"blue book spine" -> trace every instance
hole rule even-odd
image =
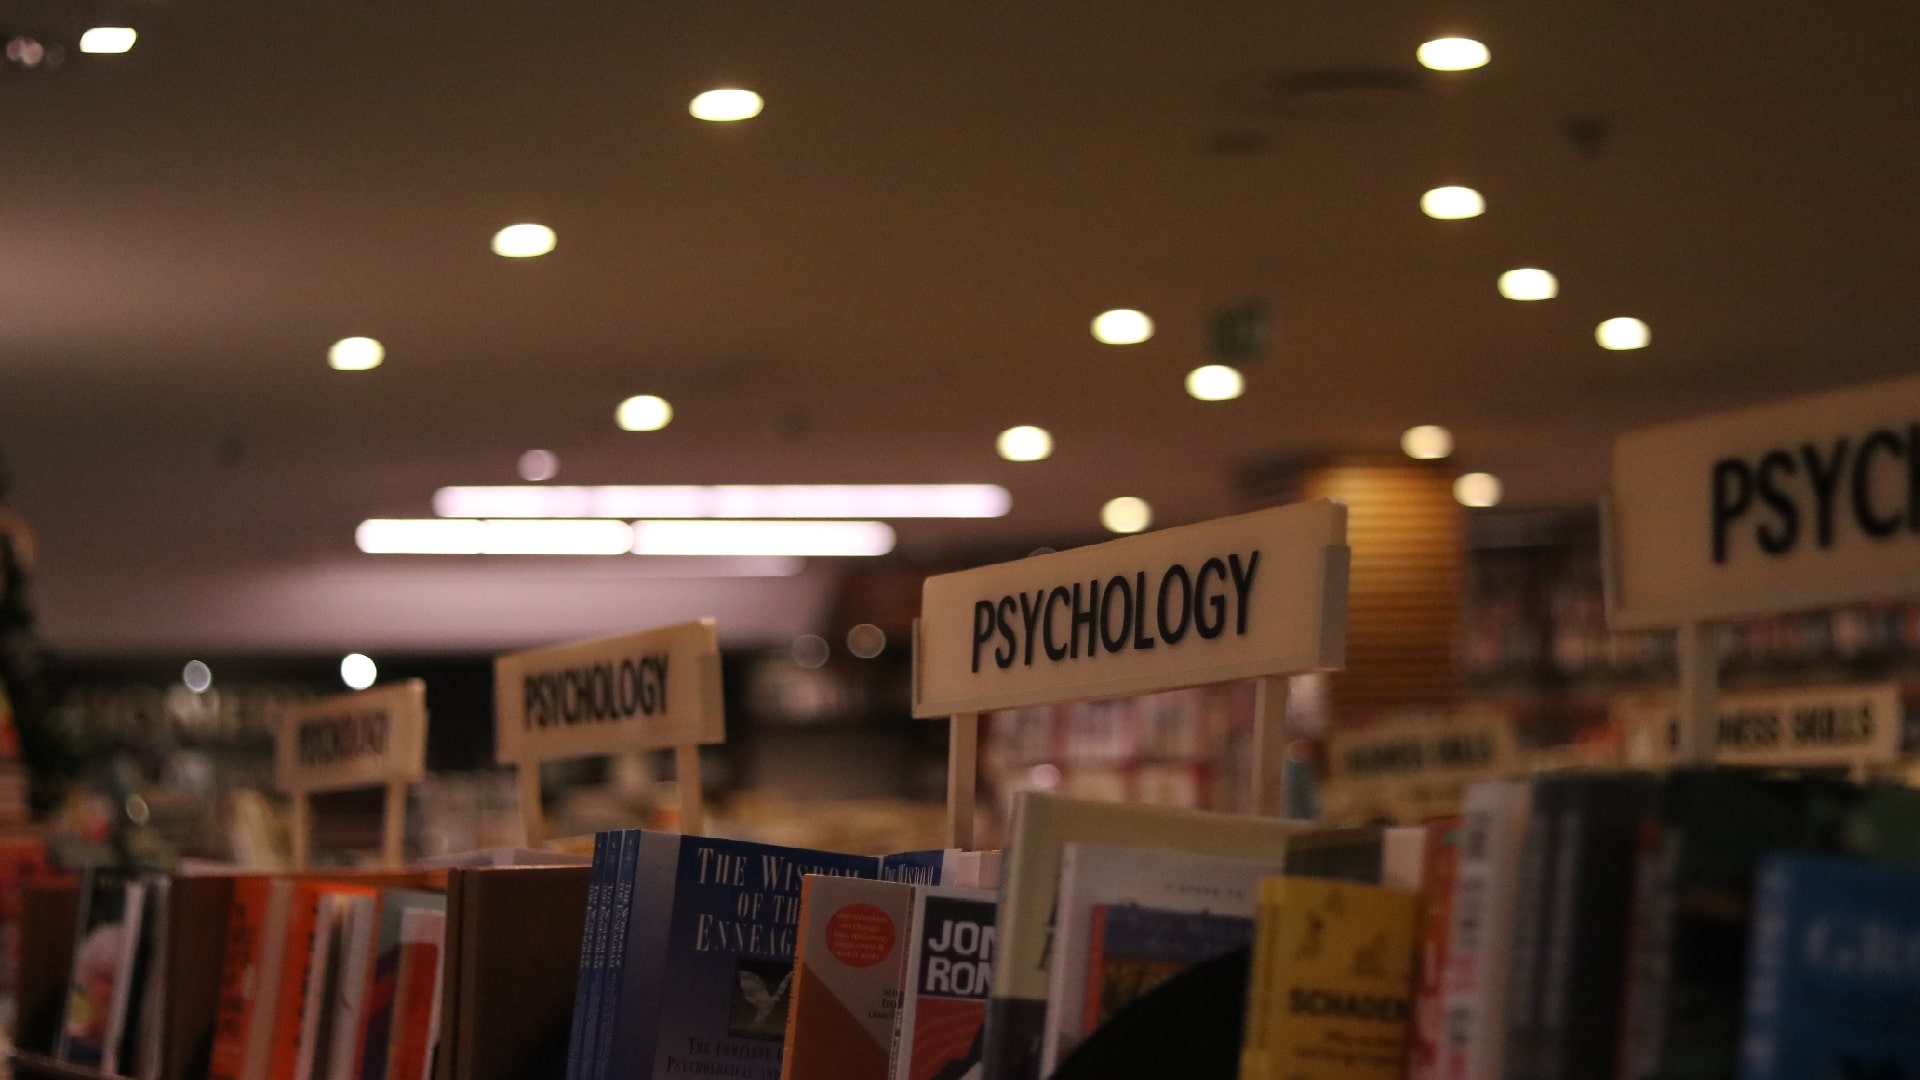
[[[915,885],[938,885],[949,884],[944,879],[946,866],[953,852],[947,849],[929,849],[888,854],[881,857],[879,876],[883,880]]]
[[[627,830],[618,835],[616,868],[610,879],[610,899],[607,906],[603,950],[604,961],[600,975],[599,1015],[592,1057],[598,1078],[623,1075],[612,1071],[610,1064],[616,1033],[627,1020],[631,1004],[622,994],[626,961],[626,952],[634,903],[634,880],[642,839],[641,830]]]
[[[1885,1080],[1920,1077],[1920,914],[1920,870],[1883,864],[1813,856],[1777,855],[1766,859],[1760,870],[1749,961],[1741,1058],[1742,1080],[1824,1080],[1830,1078]]]
[[[594,947],[595,927],[603,915],[604,885],[610,870],[607,854],[609,833],[596,833],[574,1001],[571,1018],[566,1080],[586,1080],[589,1052],[592,1045],[590,1023],[594,1004],[593,993],[596,988]]]

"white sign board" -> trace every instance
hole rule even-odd
[[[293,794],[414,782],[424,777],[427,718],[424,682],[409,680],[395,685],[296,703],[283,713],[276,741],[276,781],[280,789]]]
[[[724,742],[724,720],[717,630],[713,620],[707,619],[643,632],[504,655],[496,659],[496,759],[502,764],[526,764],[559,759],[613,754],[664,747]]]
[[[1431,721],[1402,721],[1349,732],[1337,732],[1327,740],[1329,774],[1333,779],[1352,783],[1389,782],[1440,775],[1473,779],[1505,773],[1515,766],[1517,742],[1511,717],[1490,715]]]
[[[914,652],[914,715],[926,718],[1338,668],[1343,664],[1348,562],[1345,505],[1323,500],[1250,513],[927,579]]]
[[[1714,760],[1726,765],[1843,766],[1897,761],[1902,747],[1903,709],[1899,687],[1893,683],[1855,686],[1828,686],[1724,695],[1720,698]],[[1677,711],[1671,695],[1642,694],[1617,697],[1611,708],[1612,719],[1622,735],[1629,764],[1662,765],[1672,761],[1677,732]]]
[[[1615,442],[1609,530],[1609,624],[1615,628],[1662,627],[1920,594],[1920,375],[1628,433]]]

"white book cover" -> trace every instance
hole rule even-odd
[[[302,1021],[293,1080],[314,1080],[316,1058],[322,1056],[320,1045],[331,1022],[331,986],[338,979],[338,938],[341,933],[346,897],[338,895],[326,895],[320,898],[312,942],[312,957],[308,970],[302,1005]]]
[[[119,1050],[124,1036],[134,972],[139,956],[146,892],[150,885],[144,881],[132,881],[125,885],[122,931],[109,1016],[100,1064],[101,1072],[115,1074],[119,1067]]]
[[[435,946],[438,955],[444,955],[444,944],[446,917],[444,910],[410,909],[403,915],[401,935],[402,946],[429,943]],[[445,963],[435,962],[430,973],[433,983],[432,1002],[426,1044],[428,1050],[422,1062],[422,1070],[418,1075],[395,1077],[390,1074],[388,1080],[427,1080],[431,1076],[440,1036]],[[396,1022],[396,1033],[401,1026]]]
[[[1444,1080],[1476,1080],[1503,1075],[1506,985],[1520,863],[1532,801],[1532,784],[1526,781],[1484,781],[1469,785],[1462,805],[1460,853],[1456,873],[1453,912],[1443,990],[1442,1057]]]
[[[914,887],[898,1007],[894,1013],[889,1080],[926,1080],[937,1076],[981,1080],[980,1042],[997,951],[994,924],[996,895],[992,890],[945,885]]]
[[[247,973],[253,1005],[248,1025],[244,1077],[260,1077],[267,1073],[271,1055],[280,981],[285,955],[294,881],[288,878],[277,878],[272,881],[267,914],[261,930],[261,942],[257,962]]]
[[[1041,1076],[1050,1075],[1070,1051],[1091,1032],[1083,1030],[1088,968],[1092,949],[1092,914],[1095,906],[1128,904],[1165,910],[1254,918],[1257,908],[1259,879],[1283,873],[1283,858],[1250,859],[1137,849],[1112,845],[1073,842],[1063,845],[1058,906],[1049,969],[1049,988]]]
[[[1174,808],[1080,801],[1036,791],[1018,793],[1006,850],[998,920],[999,961],[995,968],[987,1043],[988,1071],[1022,1075],[1038,1069],[1044,1039],[1049,983],[1048,960],[1064,845],[1074,841],[1277,861],[1283,859],[1288,836],[1312,826],[1306,822]]]
[[[364,1004],[370,983],[375,937],[380,924],[379,901],[375,896],[347,897],[341,929],[343,953],[339,977],[331,1003],[323,1006],[334,1009],[330,1055],[327,1059],[328,1069],[325,1080],[355,1080],[359,1062],[359,1037],[362,1030]]]

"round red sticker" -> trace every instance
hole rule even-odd
[[[857,903],[841,908],[829,918],[825,931],[825,939],[829,952],[842,963],[855,968],[869,967],[886,959],[893,951],[896,941],[896,930],[892,919],[880,908],[871,904]]]

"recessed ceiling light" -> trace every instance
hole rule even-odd
[[[1202,401],[1225,401],[1240,397],[1244,391],[1244,377],[1235,367],[1222,364],[1211,364],[1196,368],[1189,372],[1185,381],[1185,387],[1190,396]]]
[[[557,236],[553,229],[538,223],[519,223],[502,228],[494,235],[491,245],[493,252],[499,256],[511,258],[529,258],[543,256],[553,251],[557,243]]]
[[[1488,508],[1498,505],[1503,496],[1503,485],[1496,476],[1484,472],[1463,474],[1455,481],[1453,491],[1456,501],[1464,506],[1472,508]]]
[[[1536,268],[1518,268],[1504,272],[1498,279],[1498,290],[1503,297],[1518,301],[1534,301],[1551,299],[1557,296],[1558,285],[1557,278],[1548,271]]]
[[[902,485],[732,485],[482,486],[441,488],[434,495],[435,513],[444,518],[684,518],[688,519],[949,518],[994,518],[1008,514],[1012,499],[1005,488],[990,484],[906,484]]]
[[[557,456],[553,452],[542,449],[528,450],[521,456],[518,463],[518,472],[523,480],[536,483],[552,479],[558,472],[559,462]],[[574,516],[572,515],[554,515],[558,516]]]
[[[1049,457],[1053,450],[1053,438],[1046,429],[1030,425],[1022,425],[1003,430],[996,439],[996,450],[1003,459],[1019,462],[1039,461]]]
[[[1484,198],[1475,189],[1463,186],[1441,186],[1423,193],[1420,204],[1422,211],[1429,217],[1441,220],[1457,220],[1473,218],[1482,215],[1485,210]]]
[[[624,430],[632,432],[649,432],[661,430],[672,421],[673,410],[669,403],[656,395],[638,395],[624,400],[617,408],[616,419],[619,426]]]
[[[195,694],[204,694],[212,686],[212,674],[209,666],[204,661],[194,660],[188,662],[184,667],[181,680],[188,690]]]
[[[377,340],[367,337],[356,336],[342,339],[336,342],[329,348],[328,355],[329,366],[336,370],[347,371],[362,371],[377,368],[383,363],[385,354],[384,346]]]
[[[1616,351],[1634,350],[1646,347],[1650,342],[1650,329],[1646,323],[1639,319],[1631,317],[1617,317],[1605,320],[1597,326],[1595,336],[1597,343],[1603,348]]]
[[[1148,528],[1152,520],[1151,507],[1145,500],[1137,497],[1127,496],[1110,499],[1100,510],[1100,523],[1109,531],[1120,534],[1138,533]]]
[[[689,112],[694,117],[709,122],[731,122],[750,119],[759,115],[764,107],[763,98],[753,91],[739,88],[719,88],[706,91],[693,98],[689,106]]]
[[[1453,437],[1447,428],[1437,425],[1421,425],[1406,429],[1401,438],[1400,445],[1405,455],[1417,460],[1441,460],[1449,456],[1453,448]]]
[[[343,658],[340,667],[341,680],[350,688],[357,691],[367,689],[374,685],[378,677],[378,669],[374,661],[364,654],[354,653]]]
[[[1131,309],[1113,309],[1096,316],[1091,325],[1092,335],[1100,342],[1111,345],[1128,345],[1141,343],[1150,339],[1154,333],[1154,324],[1151,318],[1142,312]]]
[[[1421,66],[1438,71],[1460,71],[1476,69],[1486,65],[1490,59],[1490,52],[1484,44],[1474,39],[1461,37],[1444,37],[1428,41],[1419,46],[1415,53]]]
[[[138,36],[136,29],[126,27],[102,27],[90,28],[82,34],[79,43],[81,53],[101,55],[125,54],[133,48]]]

